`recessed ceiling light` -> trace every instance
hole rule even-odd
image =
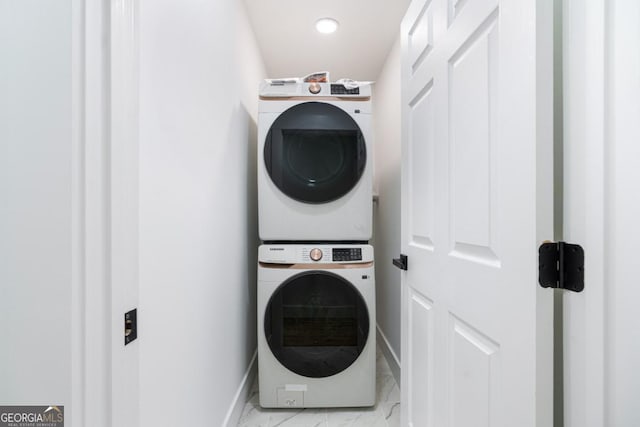
[[[338,26],[338,22],[334,19],[330,18],[320,18],[316,23],[316,28],[318,32],[327,34],[332,33],[336,31]]]

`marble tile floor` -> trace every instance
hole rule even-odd
[[[264,409],[259,406],[257,378],[253,385],[252,390],[239,421],[238,427],[398,427],[400,423],[400,392],[385,358],[378,348],[376,364],[377,368],[376,386],[377,402],[373,408],[299,409]]]

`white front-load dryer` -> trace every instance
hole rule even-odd
[[[355,407],[375,405],[375,358],[376,354],[375,331],[375,285],[372,245],[293,245],[263,245],[259,247],[258,286],[257,299],[259,390],[261,406],[269,408],[285,407]]]
[[[258,133],[258,186],[259,234],[262,241],[368,241],[372,234],[372,191],[373,141],[371,125],[371,86],[365,86],[349,90],[340,84],[320,83],[271,84],[264,82],[260,90]]]

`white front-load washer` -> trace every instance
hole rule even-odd
[[[316,83],[272,84],[265,82],[260,87],[258,130],[258,186],[259,232],[261,240],[270,242],[285,241],[342,241],[365,242],[372,236],[372,191],[373,141],[371,125],[371,87],[367,85],[353,89],[347,89],[341,84]]]
[[[269,408],[284,407],[352,407],[371,406],[375,404],[376,353],[375,332],[375,292],[373,250],[371,245],[319,245],[280,244],[259,246],[258,284],[257,301],[259,392],[261,406]]]

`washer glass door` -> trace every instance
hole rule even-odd
[[[267,171],[275,185],[287,196],[304,203],[326,203],[340,198],[353,189],[360,179],[366,164],[366,147],[363,135],[356,122],[345,111],[331,104],[316,102],[307,102],[292,107],[280,115],[273,123],[267,135],[264,148],[264,160]]]
[[[307,271],[292,277],[282,284],[273,294],[266,308],[264,323],[264,331],[269,347],[276,358],[288,369],[302,376],[320,378],[334,375],[348,368],[358,357],[365,347],[369,331],[369,318],[366,304],[360,293],[351,283],[334,273],[323,271]]]

